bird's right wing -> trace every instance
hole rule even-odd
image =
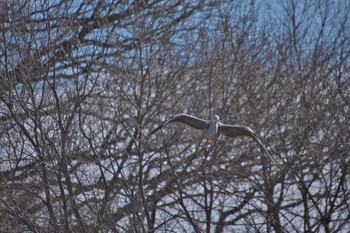
[[[161,124],[148,135],[151,135],[155,133],[163,127],[172,122],[179,122],[184,123],[196,129],[204,130],[205,129],[208,127],[209,121],[189,115],[184,113],[179,113],[181,114],[177,114],[165,121]]]

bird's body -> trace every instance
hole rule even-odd
[[[213,131],[209,131],[209,130],[208,128],[207,135],[207,139],[211,141],[215,141],[218,137],[219,134],[218,133]],[[212,129],[216,131],[218,127],[215,125],[214,126],[213,124]]]
[[[181,114],[177,114],[165,121],[161,124],[148,135],[150,135],[155,133],[163,127],[172,122],[179,122],[184,123],[196,129],[202,130],[206,130],[207,139],[211,141],[216,140],[221,133],[224,135],[229,137],[246,136],[250,137],[259,144],[268,155],[271,159],[271,157],[269,153],[257,134],[251,129],[249,127],[237,125],[232,125],[224,124],[220,122],[219,116],[215,115],[213,117],[211,120],[207,120],[195,117],[184,113],[179,113]]]
[[[218,138],[219,134],[219,126],[220,122],[219,121],[219,117],[216,115],[214,115],[213,119],[209,121],[208,122],[207,130],[206,135],[207,133],[207,139],[211,141],[215,141]]]

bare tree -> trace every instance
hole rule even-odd
[[[233,1],[102,1],[1,1],[0,74],[0,194],[0,231],[65,232],[224,232],[240,231],[267,232],[337,232],[350,230],[349,171],[350,127],[348,122],[350,97],[349,66],[349,3],[328,1],[321,3],[287,0],[279,4]],[[180,124],[169,125],[153,136],[147,137],[149,131],[167,117],[177,112],[185,112],[206,118],[215,113],[226,122],[248,125],[262,136],[274,160],[270,160],[251,139],[244,138],[220,138],[214,143],[207,142],[203,133]]]

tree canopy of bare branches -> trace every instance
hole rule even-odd
[[[295,0],[273,1],[239,1],[211,0],[201,1],[153,0],[131,1],[109,0],[88,1],[0,0],[0,232],[277,232],[346,232],[350,231],[350,27],[350,5],[348,1],[309,1]],[[273,158],[269,159],[250,138],[221,138],[213,143],[206,141],[204,133],[175,122],[148,138],[147,134],[166,118],[182,111],[205,119],[217,113],[225,123],[247,125],[259,133]]]

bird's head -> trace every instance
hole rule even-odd
[[[212,118],[215,123],[220,122],[220,119],[218,115],[213,115],[213,118]]]

